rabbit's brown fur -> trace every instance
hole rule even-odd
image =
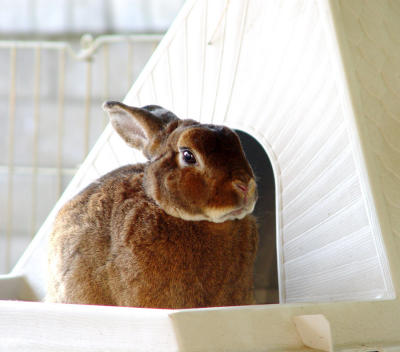
[[[241,148],[237,135],[227,128],[200,124],[191,120],[179,120],[171,113],[158,107],[132,108],[119,103],[109,103],[106,107],[110,114],[114,127],[129,144],[142,150],[151,161],[145,164],[125,166],[111,172],[93,183],[67,203],[58,214],[49,243],[49,272],[47,300],[55,302],[163,308],[183,308],[253,304],[253,267],[257,246],[256,220],[249,214],[254,206],[256,195],[254,176]],[[112,120],[115,113],[134,116],[140,126],[121,126],[124,122]],[[195,152],[196,164],[184,164],[179,145]],[[130,127],[138,137],[126,136]]]

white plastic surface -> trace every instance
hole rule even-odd
[[[197,118],[204,122],[223,123],[251,134],[264,146],[274,167],[277,190],[277,227],[281,303],[294,302],[298,304],[161,312],[148,318],[156,323],[165,318],[173,323],[164,325],[166,337],[171,332],[176,339],[165,340],[154,348],[164,350],[208,350],[308,350],[306,345],[331,350],[381,350],[400,351],[400,303],[398,298],[400,273],[400,143],[400,40],[400,3],[395,1],[306,1],[249,0],[245,1],[196,1],[188,2],[124,101],[133,105],[160,104],[182,117]],[[54,211],[11,275],[0,280],[0,292],[6,292],[6,298],[27,299],[44,296],[45,244]],[[59,205],[97,176],[119,165],[134,161],[141,156],[126,147],[108,127],[65,193]],[[0,337],[21,319],[25,308],[34,320],[51,324],[51,316],[64,321],[68,328],[77,327],[65,317],[79,312],[79,308],[37,303],[0,302],[0,315],[16,308],[15,319],[0,328]],[[154,335],[147,335],[142,331],[112,329],[113,338],[131,336],[137,350],[146,349]],[[141,310],[125,308],[102,308],[99,312],[112,312],[109,318],[118,321],[118,314],[132,313],[132,319],[141,324]],[[314,344],[320,330],[303,325],[317,319],[326,322],[322,344]],[[88,351],[100,346],[102,334],[89,329]],[[92,323],[96,307],[84,307],[80,313]],[[45,345],[45,335],[29,335],[38,347],[40,341]],[[16,345],[27,336],[21,333],[12,343]],[[58,346],[53,342],[49,342],[47,346]]]

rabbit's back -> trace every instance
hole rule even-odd
[[[48,300],[57,302],[167,308],[179,308],[247,304],[253,303],[252,270],[257,244],[256,220],[250,215],[243,219],[216,223],[205,221],[188,221],[166,214],[146,193],[143,186],[143,171],[146,165],[132,165],[115,170],[89,186],[64,206],[57,217],[50,240]]]
[[[107,280],[107,267],[110,262],[110,256],[113,242],[111,228],[116,202],[122,197],[127,197],[126,192],[130,192],[133,188],[128,183],[135,182],[135,178],[140,178],[143,169],[143,165],[133,165],[114,170],[91,184],[64,205],[59,212],[54,222],[52,231],[49,240],[48,260],[49,264],[47,301],[72,303],[113,304],[112,291],[104,284]]]

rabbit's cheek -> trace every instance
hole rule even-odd
[[[216,221],[223,218],[227,214],[240,207],[240,200],[236,193],[226,185],[222,186],[215,186],[215,187],[208,201],[207,208],[207,212],[210,218]]]
[[[203,178],[199,174],[191,172],[186,172],[182,174],[180,185],[180,189],[185,199],[191,202],[200,204],[207,194],[207,186]]]

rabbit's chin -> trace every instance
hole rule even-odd
[[[227,221],[236,220],[240,220],[244,218],[248,215],[253,212],[255,205],[255,201],[242,207],[233,209],[231,208],[227,209],[209,208],[205,209],[204,213],[200,214],[191,214],[181,210],[177,209],[166,211],[171,215],[180,218],[187,221],[207,221],[217,223],[221,223]]]

